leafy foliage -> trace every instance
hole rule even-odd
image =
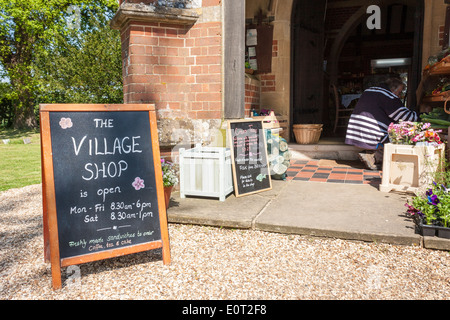
[[[101,24],[97,21],[93,21],[95,27],[82,33],[72,32],[68,36],[58,35],[51,50],[41,51],[36,56],[36,75],[40,80],[38,103],[123,103],[122,78],[121,70],[122,66],[120,37],[118,31],[112,29],[106,24]]]
[[[32,127],[36,125],[36,121],[34,109],[36,101],[47,102],[51,96],[53,101],[62,103],[68,101],[63,99],[82,99],[78,96],[67,95],[62,88],[77,88],[92,96],[97,94],[98,90],[89,91],[85,88],[95,82],[97,87],[105,86],[105,82],[97,83],[104,72],[100,74],[99,70],[114,71],[117,63],[113,66],[102,64],[96,68],[91,67],[97,63],[100,52],[106,55],[110,54],[97,44],[102,43],[99,37],[118,39],[118,35],[107,33],[102,34],[100,30],[106,31],[107,23],[117,9],[118,2],[113,0],[0,0],[0,61],[2,68],[3,76],[7,78],[12,89],[4,96],[12,102],[15,118],[15,127],[23,126]],[[57,76],[62,72],[80,71],[83,67],[89,67],[84,73],[91,73],[90,83],[80,87],[79,83],[87,78],[83,77]],[[73,69],[74,59],[78,59],[78,68]],[[81,54],[87,54],[91,57],[80,60]],[[108,100],[108,95],[103,92],[101,96]],[[74,48],[78,48],[77,55],[74,55]],[[64,84],[57,83],[64,80]],[[84,102],[74,100],[70,102]],[[83,66],[80,61],[86,62]]]
[[[450,227],[450,198],[449,189],[444,185],[438,185],[435,181],[432,187],[427,190],[424,196],[415,196],[412,200],[412,204],[407,203],[408,213],[419,219],[423,219],[427,225],[437,225],[446,227]]]
[[[178,171],[176,166],[172,163],[163,159],[161,159],[162,172],[163,180],[163,185],[164,187],[168,187],[176,185],[178,182]]]
[[[11,101],[8,97],[7,99],[7,95],[9,92],[9,87],[8,83],[2,82],[0,82],[0,128],[3,127],[8,127],[12,126],[14,118],[14,113],[13,106]]]

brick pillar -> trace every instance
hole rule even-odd
[[[123,2],[110,26],[121,31],[124,87],[124,103],[155,103],[157,112],[161,146],[173,146],[182,140],[187,141],[208,143],[211,138],[211,131],[220,127],[222,120],[222,29],[220,0],[203,0],[203,6],[198,8],[184,9],[154,6],[154,1],[134,1],[138,3]],[[200,0],[184,2],[198,4]]]

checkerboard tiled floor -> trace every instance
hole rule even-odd
[[[357,184],[369,184],[377,186],[381,183],[382,171],[373,171],[347,165],[341,165],[337,163],[323,161],[321,160],[297,160],[291,161],[291,165],[288,169],[287,174],[287,180],[312,181],[334,183]]]

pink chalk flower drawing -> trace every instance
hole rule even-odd
[[[59,124],[63,130],[64,129],[72,128],[73,124],[71,118],[61,118],[60,122],[59,123]]]
[[[138,177],[136,177],[133,183],[132,182],[132,186],[136,189],[134,190],[139,190],[145,188],[144,180]]]

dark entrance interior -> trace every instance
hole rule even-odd
[[[367,87],[377,84],[389,74],[399,74],[408,85],[408,89],[404,94],[405,105],[413,109],[417,108],[415,95],[422,72],[421,60],[424,0],[382,1],[380,5],[380,29],[369,29],[366,22],[371,15],[367,13],[368,1],[353,1],[299,0],[294,1],[292,17],[292,55],[291,106],[292,124],[303,124],[320,123],[324,125],[323,138],[331,138],[343,141],[346,129],[345,119],[335,128],[336,106],[332,84],[337,88],[338,100],[341,108],[350,108],[356,104],[357,98]]]
[[[294,124],[321,123],[323,118],[323,105],[324,101],[323,82],[323,67],[325,26],[324,22],[325,14],[326,0],[303,1],[295,1],[293,7],[292,40],[293,54],[292,91],[293,106],[292,119]]]

